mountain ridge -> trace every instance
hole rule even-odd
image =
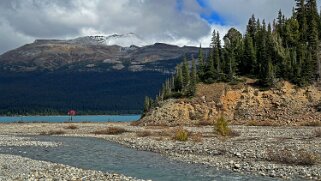
[[[171,45],[163,43],[157,43],[140,47],[136,45],[130,45],[127,47],[116,45],[108,45],[106,42],[109,37],[118,37],[121,35],[112,35],[107,37],[97,36],[89,36],[66,40],[48,39],[50,40],[40,39],[36,40],[32,43],[24,45],[0,55],[0,67],[1,71],[16,72],[55,71],[62,68],[65,70],[69,69],[73,71],[77,70],[84,71],[106,71],[121,70],[138,71],[151,70],[151,68],[144,68],[146,65],[151,63],[181,58],[185,55],[190,56],[196,56],[199,48],[187,46],[181,47],[175,45]],[[172,67],[170,71],[173,71]],[[170,70],[164,70],[167,72]]]

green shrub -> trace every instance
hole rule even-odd
[[[188,139],[189,134],[188,131],[182,128],[180,128],[176,130],[175,133],[174,139],[178,141],[187,141]]]
[[[229,128],[228,121],[227,122],[223,116],[219,117],[221,118],[218,118],[214,124],[214,129],[216,133],[222,136],[227,136],[231,133],[231,129]]]

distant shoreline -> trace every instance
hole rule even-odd
[[[0,123],[85,123],[89,122],[94,123],[115,122],[130,122],[139,120],[142,116],[139,114],[130,114],[126,115],[80,115],[72,116],[72,121],[70,116],[66,115],[62,115],[52,116],[54,115],[43,116],[39,115],[35,116],[0,116]]]
[[[142,114],[96,114],[98,115],[94,114],[79,114],[81,115],[76,115],[72,117],[83,116],[139,116]],[[48,117],[53,116],[59,117],[66,116],[70,116],[68,115],[62,115],[59,114],[55,115],[0,115],[0,117],[29,117],[27,116],[38,117],[44,116]]]

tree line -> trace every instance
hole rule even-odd
[[[276,19],[271,23],[266,23],[264,19],[262,21],[253,15],[249,19],[244,36],[236,28],[231,28],[223,38],[224,47],[221,40],[219,31],[213,31],[210,45],[211,49],[210,53],[205,54],[200,46],[197,64],[194,57],[190,66],[185,56],[183,63],[177,66],[175,74],[163,84],[162,88],[154,101],[150,96],[145,98],[144,110],[145,112],[158,105],[160,101],[173,97],[186,97],[195,95],[196,85],[199,82],[207,83],[222,82],[237,82],[240,76],[245,76],[258,79],[258,84],[269,87],[273,86],[279,80],[287,80],[299,86],[306,86],[320,80],[321,76],[320,50],[321,28],[321,16],[318,12],[316,0],[296,0],[296,6],[292,12],[292,16],[288,18],[280,10]]]

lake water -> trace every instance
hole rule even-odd
[[[141,115],[89,115],[87,116],[73,116],[72,118],[72,122],[124,122],[135,121],[139,119],[140,119]],[[0,116],[0,123],[24,122],[66,122],[70,121],[70,116],[14,116],[10,117],[4,116]]]
[[[151,179],[157,181],[210,181],[215,180],[222,181],[246,181],[250,180],[257,181],[263,181],[278,180],[278,179],[266,177],[235,173],[224,170],[217,170],[216,168],[198,164],[188,164],[184,162],[176,161],[152,152],[140,151],[128,148],[102,139],[92,138],[68,137],[35,136],[31,138],[42,142],[43,141],[58,142],[63,144],[61,146],[53,148],[48,148],[31,146],[23,147],[0,147],[0,153],[21,155],[32,159],[41,160],[64,164],[85,169],[98,170],[100,171],[121,173],[130,176],[143,179]]]

